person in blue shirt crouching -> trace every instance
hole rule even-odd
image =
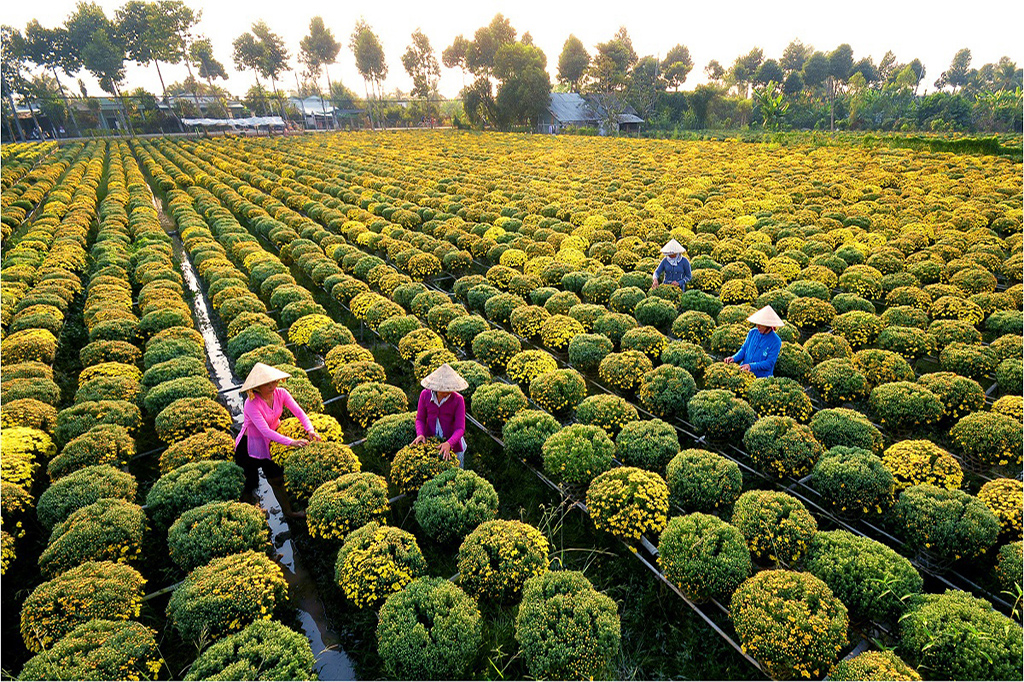
[[[686,284],[692,277],[689,260],[685,257],[686,249],[676,239],[672,239],[661,248],[661,253],[665,255],[652,276],[652,289],[659,285],[659,275],[663,275],[663,284],[676,286],[685,292]]]
[[[758,378],[771,377],[781,349],[782,340],[774,329],[781,328],[785,324],[771,306],[765,306],[746,319],[754,324],[755,328],[750,330],[742,346],[736,354],[724,359],[725,363],[741,363],[739,369],[752,372]]]

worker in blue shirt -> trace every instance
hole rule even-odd
[[[659,285],[659,275],[663,275],[665,285],[674,285],[685,291],[687,282],[692,278],[690,263],[685,256],[686,250],[677,240],[672,239],[660,249],[664,257],[652,275],[652,289]]]
[[[785,324],[771,306],[766,306],[746,318],[756,326],[748,334],[742,346],[736,354],[724,359],[724,363],[741,362],[740,369],[751,372],[758,378],[773,376],[774,367],[778,358],[782,341],[774,329],[781,328]]]

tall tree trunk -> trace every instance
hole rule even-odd
[[[136,136],[130,115],[125,104],[124,98],[120,88],[116,83],[112,83],[115,91],[115,94],[121,106],[122,118],[126,124],[130,136],[134,137]]]
[[[80,137],[81,135],[75,114],[64,89],[58,77],[55,67],[51,66],[51,70],[60,92],[65,105],[71,117],[76,136]]]
[[[265,93],[259,80],[258,75],[254,70],[254,76],[256,80],[257,88],[260,96],[261,112],[261,116],[266,116],[266,108]]]
[[[194,102],[196,106],[198,116],[202,118],[203,114],[199,101],[197,91],[197,83],[192,72],[189,60],[186,56],[183,60],[184,61],[188,71],[190,80],[192,84],[192,91]]]
[[[333,85],[329,75],[329,71],[325,63],[324,67],[328,85],[328,95],[332,100],[332,129],[337,129],[338,125],[336,110],[336,105],[333,94]]]
[[[9,128],[12,128],[12,139],[19,140],[23,142],[27,140],[24,131],[18,118],[15,103],[12,95],[9,90],[6,94],[11,111],[11,115],[14,121],[14,126],[10,123],[10,119],[8,119],[8,124]],[[15,126],[17,130],[17,135],[14,135],[14,130]]]
[[[364,93],[366,97],[366,104],[367,112],[370,118],[371,130],[374,129],[373,111],[370,98],[368,89],[369,85],[368,79],[364,78]]]
[[[286,122],[288,120],[284,109],[283,102],[276,86],[276,80],[272,75],[272,85],[274,92],[275,98],[278,103],[278,108],[282,118]]]
[[[304,131],[307,127],[306,114],[304,106],[304,99],[302,98],[301,89],[298,78],[297,72],[293,72],[296,81],[297,91],[297,95],[299,99],[302,116],[302,126]],[[321,95],[321,103],[323,108],[323,101]],[[315,114],[314,116],[314,123],[315,121]]]
[[[185,128],[180,118],[169,103],[166,88],[159,65],[159,61],[154,58],[153,62],[156,68],[161,85],[162,90],[163,102],[168,108],[171,115],[174,119],[181,133],[185,133]]]
[[[37,119],[30,97],[26,95],[25,100],[27,105],[32,119],[36,129],[39,135],[41,140],[43,136],[43,130]]]

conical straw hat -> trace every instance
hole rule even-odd
[[[464,390],[469,386],[468,382],[455,371],[449,364],[445,363],[421,381],[421,385],[425,388],[436,391],[449,392],[456,392]]]
[[[757,311],[747,318],[748,321],[756,325],[762,325],[777,328],[783,327],[785,323],[777,314],[772,307],[768,305]]]
[[[245,381],[239,390],[243,393],[247,391],[268,383],[288,378],[292,375],[263,363],[257,362],[250,371]]]
[[[666,255],[671,254],[679,254],[686,253],[686,248],[681,245],[677,240],[673,238],[661,248],[661,253]]]

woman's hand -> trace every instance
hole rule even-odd
[[[411,444],[414,445],[420,444],[426,442],[426,437],[422,435],[418,435],[412,442]]]
[[[310,441],[322,442],[322,438],[319,434],[314,431],[310,432],[306,431]]]
[[[744,364],[740,366],[741,370],[749,372],[751,371],[750,365],[748,364]]]
[[[441,443],[440,448],[440,452],[442,459],[448,461],[451,457],[451,445],[446,441]]]
[[[293,442],[293,447],[304,447],[308,445],[309,445],[309,440],[305,439],[298,439]]]
[[[723,362],[727,364],[735,362],[732,356],[726,356],[723,360]]]

